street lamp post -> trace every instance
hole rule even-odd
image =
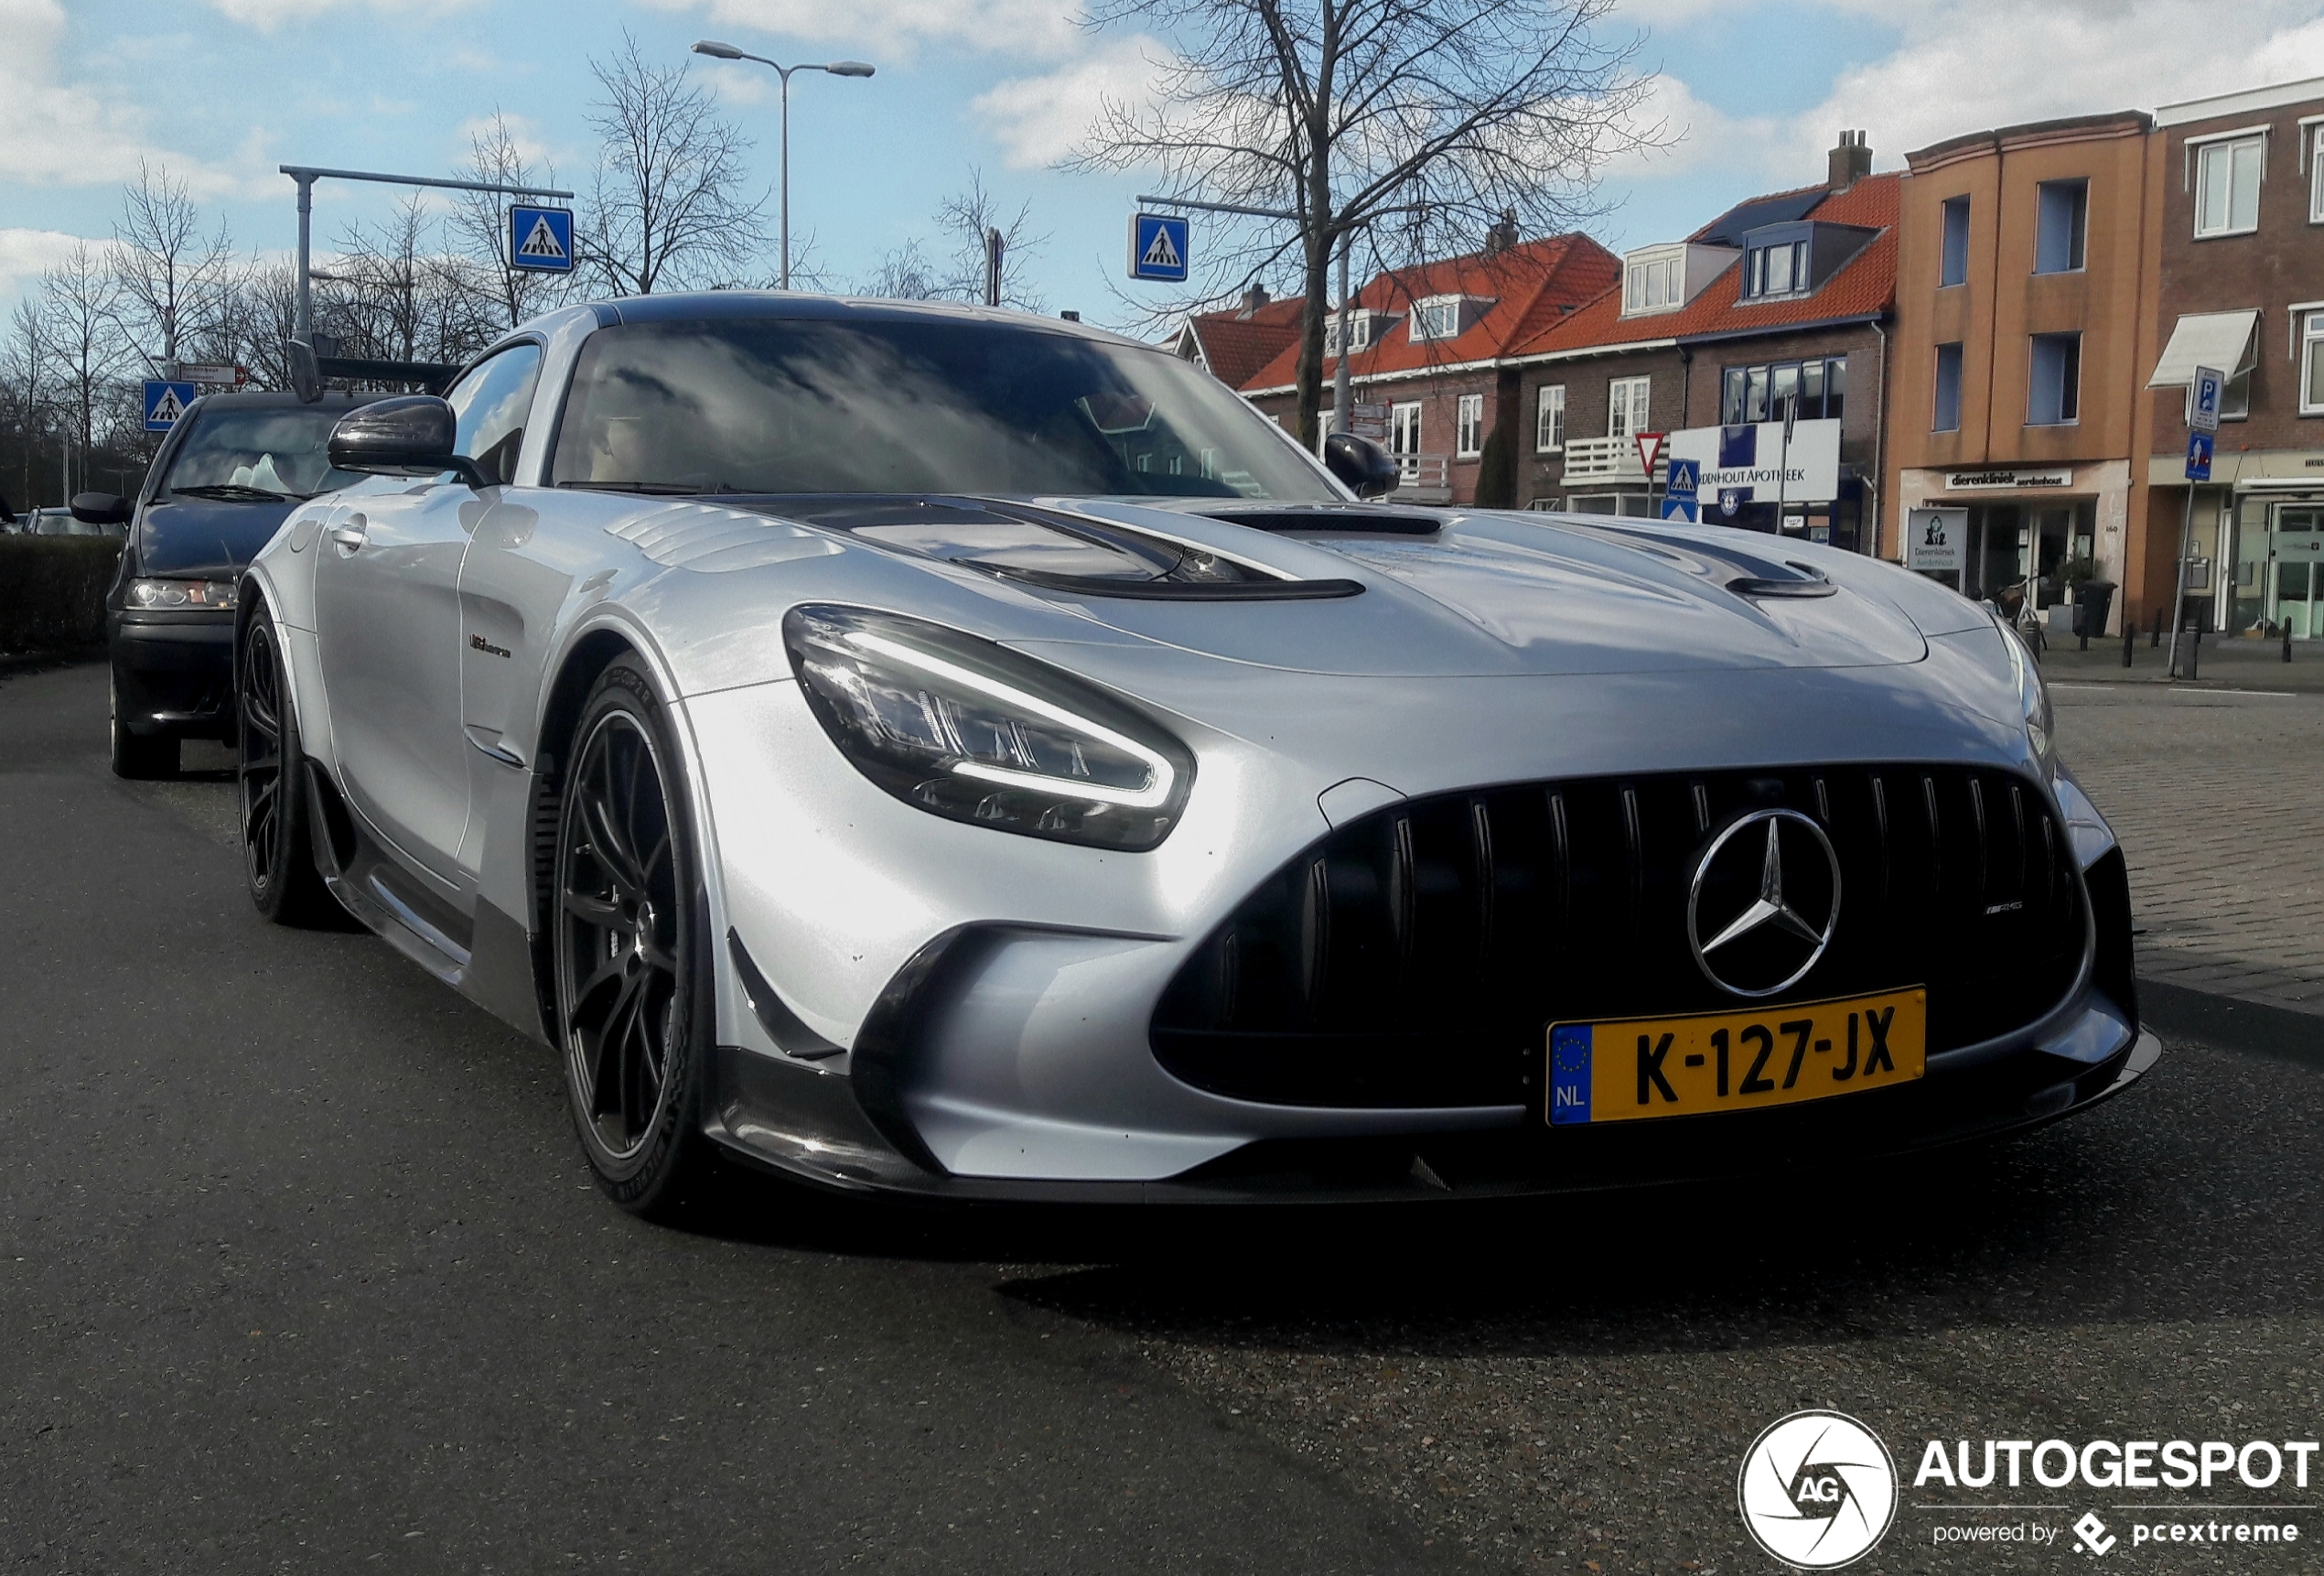
[[[822,71],[840,77],[868,78],[875,74],[875,68],[866,62],[845,60],[825,63],[801,63],[786,67],[770,59],[743,51],[733,45],[713,40],[700,40],[692,47],[694,53],[724,60],[748,60],[766,65],[777,71],[780,80],[780,288],[791,289],[791,258],[789,217],[788,90],[791,73],[803,70]]]

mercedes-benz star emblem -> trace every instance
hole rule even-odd
[[[1753,811],[1731,823],[1716,837],[1696,864],[1688,900],[1688,935],[1695,959],[1708,980],[1735,996],[1756,998],[1780,993],[1802,978],[1827,950],[1836,929],[1842,883],[1837,857],[1823,829],[1811,817],[1788,809]]]

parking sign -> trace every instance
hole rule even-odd
[[[2188,424],[2191,430],[2201,433],[2215,433],[2219,426],[2225,375],[2218,369],[2198,366],[2192,372],[2189,399]]]

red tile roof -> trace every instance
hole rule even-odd
[[[1298,341],[1303,298],[1272,301],[1248,313],[1238,309],[1194,315],[1188,319],[1185,331],[1193,334],[1207,369],[1231,387],[1239,387],[1286,348]]]
[[[1877,314],[1894,304],[1900,178],[1896,172],[1865,177],[1847,190],[1813,206],[1805,218],[1877,230],[1878,233],[1813,294],[1762,304],[1745,304],[1739,301],[1742,269],[1732,264],[1679,310],[1624,318],[1619,282],[1589,304],[1513,345],[1508,354],[1520,357],[1685,338],[1703,334],[1778,329],[1786,326]]]
[[[1377,275],[1355,293],[1358,307],[1395,314],[1396,321],[1350,359],[1350,374],[1359,380],[1385,373],[1496,360],[1522,337],[1537,334],[1619,279],[1620,261],[1589,237],[1575,233],[1520,243],[1491,255],[1473,254]],[[1459,295],[1489,299],[1491,306],[1458,337],[1449,340],[1413,341],[1408,334],[1413,303],[1431,297]],[[1291,387],[1296,376],[1297,346],[1296,339],[1240,385],[1245,394]],[[1332,377],[1338,358],[1327,358],[1322,372],[1327,382]]]

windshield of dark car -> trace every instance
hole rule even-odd
[[[582,347],[551,471],[557,485],[679,492],[823,493],[949,491],[999,494],[1170,495],[1318,502],[1338,497],[1325,479],[1270,428],[1265,418],[1205,372],[1167,352],[987,322],[748,319],[627,324],[598,330]]]
[[[346,409],[315,406],[208,407],[197,413],[194,423],[177,449],[161,486],[169,492],[214,491],[223,497],[267,495],[301,498],[348,485],[360,478],[329,468],[327,452],[328,434]]]

